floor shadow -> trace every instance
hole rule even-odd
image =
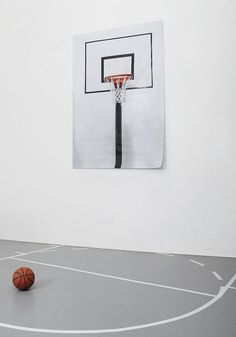
[[[49,285],[53,283],[53,280],[51,279],[39,279],[41,280],[36,280],[36,281],[32,288],[37,289],[41,289],[48,286]]]

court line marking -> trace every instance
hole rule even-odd
[[[236,287],[230,287],[230,289],[236,290]]]
[[[217,272],[213,271],[212,272],[212,273],[218,280],[222,281],[223,279]]]
[[[174,257],[175,255],[167,253],[162,253],[158,252],[157,254],[167,256]]]
[[[24,256],[35,253],[42,252],[40,251],[48,250],[56,248],[63,247],[62,245],[56,245],[58,246],[54,246],[45,248],[38,250],[27,252],[23,252],[19,254],[6,257],[0,258],[0,262],[2,260],[4,260],[17,257]]]
[[[206,309],[211,306],[216,302],[223,296],[236,280],[236,273],[225,286],[221,287],[217,295],[209,301],[203,305],[189,312],[172,318],[154,322],[132,326],[125,327],[119,328],[99,329],[95,330],[64,330],[32,328],[28,327],[9,324],[3,323],[0,322],[0,326],[5,328],[9,328],[17,330],[35,332],[56,334],[89,334],[108,333],[112,333],[123,332],[148,328],[169,323],[184,319],[194,315]]]
[[[90,271],[74,268],[68,267],[52,264],[50,264],[42,262],[34,261],[26,259],[16,258],[10,258],[12,259],[30,263],[35,264],[51,267],[61,269],[78,272],[91,275],[108,278],[132,283],[145,285],[164,288],[174,290],[191,293],[210,297],[215,297],[215,295],[207,293],[191,290],[180,288],[169,286],[164,285],[160,284],[152,283],[125,278],[107,274],[98,273]]]
[[[19,254],[24,254],[24,252],[17,251],[14,253]]]
[[[72,251],[81,250],[87,250],[90,248],[84,247],[80,247],[76,248],[73,248],[69,249]]]
[[[58,250],[54,250],[53,249],[49,250],[41,251],[38,253],[42,254],[54,252],[58,252]],[[54,248],[55,248],[55,247],[54,246]]]
[[[205,264],[199,262],[191,259],[189,261],[203,267],[205,267]]]

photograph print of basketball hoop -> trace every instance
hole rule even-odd
[[[73,71],[74,85],[73,158],[73,168],[162,168],[164,158],[164,63],[162,22],[153,22],[83,35],[74,36],[74,66]]]

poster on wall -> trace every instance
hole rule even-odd
[[[74,64],[73,71],[74,85],[73,89],[74,101],[73,136],[73,165],[74,169],[85,168],[159,168],[163,167],[164,149],[164,67],[163,30],[162,21],[130,26],[104,31],[74,36]]]

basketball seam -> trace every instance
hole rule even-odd
[[[28,282],[27,277],[28,276],[24,275],[24,280],[26,290],[27,289],[32,285],[30,284],[29,286],[29,280]]]
[[[19,281],[16,287],[19,289],[18,287],[19,287],[21,280],[21,276],[19,280]]]
[[[34,282],[34,280],[31,280],[27,275],[25,277],[29,280],[30,284],[30,288],[33,284]]]
[[[26,276],[28,280],[28,285],[29,283],[28,288],[33,287],[31,286],[35,283],[31,280]]]
[[[27,276],[32,276],[34,279],[35,276],[33,271],[29,268],[28,268],[26,272],[26,276],[29,277]]]
[[[26,273],[26,275],[34,275],[34,273],[32,272],[30,273]]]
[[[33,277],[36,275],[32,274],[27,274],[24,276],[28,276]]]
[[[31,283],[31,287],[34,283],[35,279],[35,275],[33,271],[29,268],[28,268],[26,272],[26,276],[28,279],[28,281],[29,279]],[[30,276],[32,276],[32,281],[30,277]]]
[[[21,268],[23,276],[25,287],[26,290],[27,288],[25,279],[24,270],[25,269]]]
[[[27,268],[26,273],[27,276],[29,270],[30,271],[32,270],[29,268]]]
[[[19,271],[15,271],[14,274],[18,274],[21,275],[21,274]]]

